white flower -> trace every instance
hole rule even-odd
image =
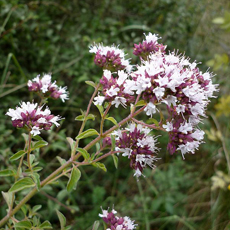
[[[153,42],[153,43],[157,42],[157,41],[159,38],[157,34],[148,33],[150,34],[146,35],[144,34],[146,38],[147,43]]]
[[[182,124],[179,129],[180,132],[186,134],[188,134],[189,131],[190,133],[193,129],[192,125],[189,123],[185,122],[183,126]]]
[[[110,80],[112,75],[111,72],[112,71],[107,70],[103,70],[103,76],[107,78],[107,80]]]
[[[115,96],[116,94],[117,96],[117,91],[118,93],[120,89],[116,87],[117,88],[115,88],[114,84],[112,87],[111,85],[111,88],[106,91],[106,94],[111,97]]]
[[[165,89],[166,88],[156,87],[157,88],[153,89],[153,93],[154,91],[156,98],[157,96],[158,101],[161,100],[164,95]]]
[[[115,98],[112,102],[111,104],[113,104],[111,105],[115,104],[115,106],[117,109],[120,104],[125,108],[126,108],[126,104],[125,104],[127,100],[123,97],[115,97]]]
[[[98,95],[98,96],[94,98],[95,102],[93,103],[96,105],[102,105],[105,99],[105,97],[103,96]]]
[[[66,102],[64,101],[69,99],[68,94],[67,87],[66,86],[64,87],[59,87],[58,92],[61,93],[60,97],[63,102]]]
[[[119,69],[118,73],[118,77],[119,76],[117,80],[117,83],[119,86],[122,85],[127,78],[129,76],[122,70],[121,72]]]
[[[40,128],[35,126],[34,126],[31,131],[31,134],[35,136],[39,134],[40,134]]]
[[[167,98],[166,98],[161,102],[163,102],[169,106],[174,105],[172,106],[176,106],[177,98],[177,97],[170,95],[168,95]]]
[[[163,127],[167,132],[171,132],[173,129],[173,124],[169,122],[167,122],[165,126],[164,124]]]
[[[151,116],[152,118],[152,115],[156,113],[156,106],[151,102],[149,102],[146,106],[144,110],[145,111],[147,116]]]
[[[176,110],[178,114],[186,112],[185,111],[185,105],[177,105]]]

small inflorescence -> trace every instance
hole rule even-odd
[[[35,136],[36,135],[40,134],[41,129],[42,130],[49,130],[54,123],[56,126],[60,126],[59,125],[58,121],[62,119],[61,117],[52,115],[51,112],[47,106],[45,110],[42,110],[42,107],[39,107],[37,103],[23,102],[20,105],[20,107],[16,107],[16,109],[9,109],[9,111],[5,114],[11,117],[13,126],[19,128],[25,128],[29,129],[30,133]]]
[[[126,217],[120,217],[116,216],[117,212],[113,208],[111,212],[107,211],[109,210],[103,210],[102,208],[102,214],[99,214],[100,218],[101,216],[103,220],[106,224],[107,225],[107,229],[105,230],[131,230],[136,229],[137,224],[134,224],[134,220],[133,222],[129,217],[125,216]]]
[[[150,33],[147,35],[145,35],[146,39],[141,43],[137,44],[134,44],[133,53],[134,55],[138,56],[143,60],[147,60],[148,56],[152,53],[158,52],[165,53],[166,46],[162,45],[164,44],[159,44],[158,41],[159,38],[158,35]]]
[[[124,69],[129,72],[131,71],[132,67],[129,62],[129,60],[126,60],[124,51],[114,46],[104,46],[101,44],[97,45],[90,46],[90,53],[94,53],[96,54],[94,60],[95,64],[103,68],[104,69],[112,71],[120,70],[124,70]]]
[[[127,85],[128,83],[128,74],[126,73],[122,70],[118,70],[118,77],[113,77],[112,73],[108,70],[104,70],[104,73],[100,81],[101,84],[103,88],[102,92],[104,96],[99,96],[95,97],[95,104],[99,104],[100,105],[102,104],[104,100],[111,102],[112,106],[114,104],[116,108],[121,104],[124,107],[133,102],[134,102],[134,99],[133,92],[129,90],[131,88]]]
[[[158,160],[156,157],[156,154],[158,149],[156,146],[156,140],[153,136],[149,135],[151,131],[149,128],[144,127],[140,124],[136,125],[135,123],[131,123],[125,130],[119,130],[114,132],[113,135],[115,136],[116,144],[115,150],[122,153],[122,156],[127,156],[130,160],[130,167],[134,169],[136,171],[135,172],[134,176],[138,177],[142,175],[143,170],[147,165],[152,168],[155,168],[154,162]]]
[[[45,98],[51,97],[51,98],[55,99],[59,99],[59,98],[64,102],[69,99],[68,96],[68,94],[67,87],[59,87],[56,85],[56,81],[52,83],[51,80],[51,76],[50,74],[46,74],[42,77],[40,77],[40,74],[31,81],[30,79],[27,84],[29,88],[29,91],[38,92],[43,94]]]

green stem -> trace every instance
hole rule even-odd
[[[100,85],[99,83],[96,87],[94,92],[92,96],[91,97],[91,98],[87,107],[87,110],[85,114],[85,118],[83,122],[82,123],[81,127],[78,134],[79,135],[81,134],[85,126],[86,120],[87,122],[86,117],[88,116],[91,106],[93,102],[93,100],[97,93],[100,86]],[[76,152],[76,148],[78,147],[79,139],[77,139],[75,145],[74,150],[71,154],[72,158]]]
[[[29,170],[32,171],[31,162],[30,164],[30,159],[31,145],[31,139],[32,141],[31,133],[29,133],[28,139],[27,154],[27,161]]]
[[[141,182],[137,180],[137,183],[139,191],[142,201],[142,203],[144,211],[145,222],[146,230],[150,230],[150,223],[148,218],[147,207],[145,198],[144,193],[142,187],[140,183]]]
[[[111,102],[110,102],[105,111],[101,119],[100,128],[100,135],[102,135],[103,131],[104,121],[106,116],[108,112],[111,107]]]
[[[121,121],[115,126],[114,126],[102,134],[102,136],[99,136],[87,145],[86,145],[84,149],[88,150],[93,146],[101,139],[119,127],[123,126],[125,124],[129,121],[134,117],[141,113],[144,110],[145,106],[143,106],[143,107],[136,111],[131,114],[127,117]],[[17,205],[14,209],[5,216],[0,222],[0,227],[2,227],[14,214],[20,210],[22,206],[30,200],[38,191],[36,187],[34,187]],[[74,161],[79,158],[79,154],[78,154],[74,156],[73,155],[73,159],[69,159],[66,163],[61,166],[52,173],[45,179],[41,182],[41,188],[43,187],[59,174],[63,172],[63,170],[70,166],[73,162]],[[104,154],[104,155],[96,159],[98,161],[106,157],[112,153],[110,151],[108,154]],[[90,164],[87,162],[81,162],[83,163],[79,163],[79,165]]]

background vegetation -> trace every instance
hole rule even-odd
[[[119,44],[133,59],[134,63],[138,61],[132,54],[132,44],[142,42],[144,32],[158,33],[169,50],[178,50],[195,60],[203,63],[200,67],[204,72],[209,66],[216,75],[214,81],[220,84],[219,99],[214,99],[208,109],[208,117],[201,128],[206,130],[206,142],[195,155],[188,155],[184,162],[179,154],[171,155],[166,151],[167,137],[163,136],[159,137],[160,153],[156,171],[146,170],[144,176],[137,182],[125,159],[120,159],[118,170],[114,168],[112,159],[106,159],[107,173],[91,167],[81,168],[83,176],[74,192],[68,193],[65,188],[65,179],[53,187],[46,187],[28,203],[32,206],[42,201],[42,207],[39,212],[42,218],[49,219],[55,229],[60,228],[55,209],[60,210],[67,218],[67,222],[74,229],[91,229],[93,222],[99,219],[100,205],[104,208],[115,206],[121,215],[128,215],[139,224],[139,229],[158,230],[190,229],[215,230],[230,229],[230,167],[228,163],[230,158],[230,123],[229,66],[230,44],[230,4],[228,0],[189,0],[139,0],[135,1],[109,0],[71,0],[41,1],[17,0],[0,0],[0,84],[0,170],[12,166],[9,157],[23,147],[22,131],[14,129],[5,114],[9,107],[13,108],[21,101],[28,100],[28,91],[25,83],[39,74],[50,72],[60,85],[67,85],[70,93],[70,100],[64,104],[58,101],[52,101],[51,111],[64,117],[61,128],[55,129],[48,134],[43,132],[43,136],[49,143],[49,147],[41,150],[38,156],[44,169],[41,176],[43,179],[59,165],[56,155],[68,159],[69,153],[66,137],[76,137],[80,123],[74,120],[80,113],[80,107],[84,110],[93,90],[83,82],[87,80],[99,81],[102,72],[100,68],[94,65],[93,57],[88,51],[88,46],[94,42],[102,42],[106,45]],[[8,190],[12,182],[10,178],[0,178],[0,191]],[[6,206],[2,197],[0,197],[0,218],[5,215]],[[114,116],[121,117],[126,112],[113,110]],[[90,125],[97,127],[96,123]],[[93,113],[97,114],[96,108]]]

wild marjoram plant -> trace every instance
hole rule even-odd
[[[144,174],[144,168],[148,166],[154,169],[158,159],[156,154],[159,150],[157,146],[157,138],[151,135],[151,129],[166,131],[169,135],[168,151],[172,154],[179,150],[183,157],[188,153],[194,154],[196,150],[203,141],[204,132],[197,127],[201,120],[205,115],[205,110],[209,100],[218,87],[212,83],[212,75],[208,72],[202,73],[197,66],[196,62],[190,63],[189,59],[174,52],[166,53],[166,46],[159,44],[157,35],[149,33],[142,43],[134,45],[134,54],[140,57],[140,65],[132,66],[123,51],[116,46],[90,45],[90,52],[95,54],[94,63],[103,68],[103,75],[98,84],[93,82],[85,82],[96,88],[88,104],[87,111],[76,117],[76,120],[83,121],[78,135],[74,141],[71,137],[67,138],[71,146],[71,158],[62,161],[62,165],[41,182],[39,172],[42,169],[35,160],[35,156],[31,152],[48,144],[39,135],[42,130],[49,130],[53,124],[59,126],[58,121],[63,119],[59,116],[52,115],[50,109],[43,104],[50,98],[56,99],[60,98],[63,102],[69,98],[66,88],[58,87],[56,82],[52,83],[50,74],[46,74],[42,77],[38,76],[28,83],[29,90],[38,93],[41,99],[41,103],[23,102],[15,109],[9,109],[6,115],[11,117],[13,126],[18,128],[22,128],[27,131],[25,149],[17,152],[10,158],[12,161],[19,160],[18,169],[14,170],[7,169],[0,172],[0,175],[11,176],[15,177],[15,182],[8,192],[1,192],[8,206],[7,214],[0,222],[1,227],[7,223],[6,229],[14,227],[18,229],[48,229],[52,228],[48,221],[34,223],[29,217],[19,221],[14,216],[41,188],[58,180],[63,176],[68,176],[67,190],[71,191],[76,185],[81,176],[81,172],[79,168],[85,165],[92,165],[102,169],[106,169],[101,160],[112,155],[116,166],[119,154],[130,159],[130,166],[134,171],[134,176],[138,178]],[[111,212],[104,210],[99,215],[103,220],[107,229],[116,230],[126,229],[128,230],[135,229],[137,225],[127,217],[116,217],[114,208]],[[160,112],[159,105],[165,104],[169,115],[165,120],[156,121],[152,124],[148,124],[136,118],[141,112],[151,117],[156,113]],[[92,129],[84,130],[86,122],[90,119],[94,120],[95,116],[89,113],[93,104],[98,107],[101,117],[99,130]],[[130,114],[122,120],[118,122],[112,117],[107,114],[112,106],[130,108]],[[27,188],[32,188],[20,202],[15,202],[15,197],[18,192]],[[79,140],[96,135],[96,138],[83,148],[79,147]],[[61,229],[70,229],[65,224],[65,218],[61,212],[57,211],[61,224]],[[104,131],[104,123],[106,119],[114,123],[113,127],[108,130]],[[93,226],[94,230],[98,228],[98,223]],[[79,161],[81,155],[85,160]],[[92,150],[95,145],[96,151]],[[23,161],[26,156],[27,160]]]

